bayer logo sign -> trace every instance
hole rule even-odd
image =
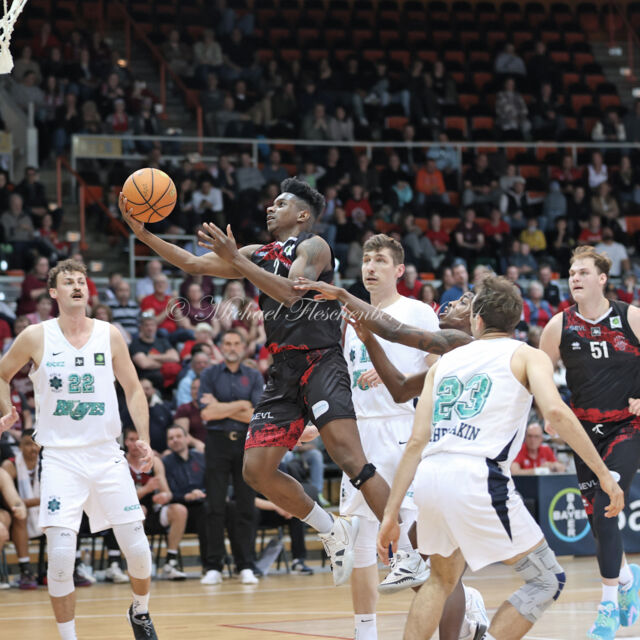
[[[548,516],[549,525],[554,534],[562,541],[570,543],[579,541],[586,536],[590,529],[587,514],[583,505],[579,489],[570,487],[560,491],[554,496],[549,505]]]

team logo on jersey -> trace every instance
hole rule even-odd
[[[622,322],[620,316],[614,316],[610,318],[610,324],[611,328],[622,328]]]
[[[51,374],[49,380],[49,384],[51,389],[55,392],[60,392],[62,388],[63,384],[63,380],[59,375],[55,374]]]
[[[591,335],[594,336],[601,336],[601,328],[599,327],[592,327],[591,330]]]
[[[105,358],[104,353],[94,353],[94,364],[97,366],[104,366],[105,364]]]
[[[51,496],[48,501],[47,505],[48,513],[52,515],[59,511],[61,506],[60,498],[56,496]]]
[[[355,348],[352,348],[349,353],[349,358],[352,364],[355,362],[356,355],[355,350]]]
[[[47,367],[63,367],[65,366],[65,362],[63,361],[48,361],[46,364]]]
[[[571,346],[572,346],[572,350],[580,350],[581,348],[581,347],[580,343],[576,341],[577,342],[573,342]]]
[[[569,487],[558,492],[551,500],[548,511],[548,520],[550,528],[556,537],[565,542],[577,542],[586,536],[590,529],[587,514],[583,504],[579,490],[573,487]]]
[[[75,360],[75,366],[78,367],[84,366],[84,358],[82,357],[76,357]]]

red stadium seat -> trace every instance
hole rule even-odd
[[[621,102],[619,96],[615,95],[601,95],[599,98],[599,104],[600,108],[604,111],[612,107],[617,107],[621,106]]]
[[[445,129],[453,129],[459,131],[465,138],[467,135],[467,131],[468,131],[466,118],[461,116],[449,116],[444,118],[444,123]]]

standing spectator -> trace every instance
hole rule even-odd
[[[404,274],[398,281],[397,286],[397,290],[400,295],[413,299],[418,299],[423,283],[418,278],[418,273],[416,267],[412,264],[406,264]]]
[[[440,303],[442,309],[450,302],[457,300],[462,297],[463,294],[470,290],[468,272],[464,261],[460,260],[452,267],[452,273],[453,285],[442,294],[440,298]]]
[[[511,475],[542,475],[554,472],[562,472],[566,469],[563,464],[557,461],[552,449],[547,445],[543,444],[543,430],[541,425],[536,422],[531,422],[528,426],[526,431],[525,440],[520,451],[511,466]]]
[[[497,94],[496,105],[496,125],[502,132],[504,139],[528,139],[531,128],[531,124],[528,118],[528,108],[522,96],[515,88],[515,80],[512,78],[506,78],[504,85],[504,90]]]
[[[169,68],[179,76],[192,76],[191,53],[187,45],[181,41],[180,32],[176,29],[172,29],[169,33],[168,40],[162,46],[162,52],[165,60],[167,61]]]
[[[612,264],[609,270],[609,276],[615,278],[620,277],[631,269],[631,265],[627,250],[623,244],[614,241],[614,233],[610,228],[606,227],[602,231],[602,241],[595,245],[595,250],[599,253],[605,253],[611,259]]]
[[[431,159],[427,159],[426,166],[420,168],[416,175],[415,184],[415,188],[417,192],[417,204],[422,207],[426,204],[449,204],[449,197],[447,193],[442,172],[437,169],[435,160]]]
[[[123,279],[115,286],[115,300],[108,303],[112,313],[113,321],[119,323],[132,337],[137,335],[140,312],[140,307],[135,301],[131,300],[131,289],[128,281]]]
[[[608,181],[608,167],[603,161],[603,157],[601,151],[594,151],[592,154],[592,158],[591,162],[588,166],[588,185],[590,189],[594,190],[604,182]]]
[[[479,153],[475,158],[473,166],[467,170],[464,176],[463,184],[464,188],[462,199],[463,206],[471,206],[475,204],[491,204],[496,200],[497,194],[497,180],[494,172],[489,166],[487,154],[483,153]]]
[[[22,283],[20,296],[17,303],[16,315],[20,316],[35,312],[37,305],[37,301],[40,295],[48,293],[47,277],[49,269],[49,260],[45,257],[39,257],[36,261],[32,271],[26,276]]]
[[[179,364],[179,356],[176,350],[167,339],[157,336],[157,322],[154,315],[140,317],[139,331],[137,336],[133,338],[129,348],[130,355],[141,377],[145,377],[158,389],[168,388],[174,384],[181,368]]]
[[[139,111],[132,119],[131,125],[131,129],[134,135],[155,136],[162,134],[160,124],[154,112],[153,105],[153,99],[149,96],[143,96]],[[139,153],[150,153],[154,147],[154,142],[146,140],[144,141],[136,141],[136,147]]]
[[[501,75],[511,75],[526,76],[526,67],[522,58],[516,54],[514,43],[506,43],[504,49],[496,58],[494,65],[495,73]]]
[[[263,379],[258,371],[242,364],[246,346],[243,336],[238,331],[230,330],[223,336],[221,344],[224,362],[211,367],[202,374],[198,398],[202,407],[201,415],[207,426],[206,459],[206,491],[209,510],[208,532],[211,552],[208,556],[205,577],[200,581],[204,584],[220,584],[223,578],[221,574],[225,552],[224,540],[225,518],[225,504],[228,493],[229,475],[233,479],[234,497],[236,505],[234,529],[238,554],[235,559],[243,584],[253,584],[257,582],[252,570],[253,565],[251,544],[253,527],[255,493],[245,482],[242,476],[244,445],[247,427],[263,389]]]
[[[543,298],[556,310],[561,301],[560,287],[552,281],[552,275],[553,277],[551,266],[543,262],[539,267],[538,274],[539,280],[543,287]]]
[[[205,454],[190,447],[186,430],[178,424],[173,423],[167,430],[167,444],[171,452],[164,456],[163,460],[167,482],[172,494],[173,503],[181,504],[186,507],[188,514],[185,531],[197,533],[199,541],[201,565],[206,572],[208,547],[206,501],[205,466]]]
[[[456,227],[454,231],[457,253],[460,256],[469,264],[475,262],[485,245],[485,241],[482,229],[476,221],[476,211],[471,207],[466,207],[463,215],[463,219]]]

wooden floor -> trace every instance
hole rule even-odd
[[[160,640],[201,640],[244,640],[352,638],[352,617],[349,587],[333,587],[330,573],[313,564],[317,572],[314,576],[268,575],[256,586],[244,586],[236,579],[229,579],[219,586],[203,587],[196,578],[179,583],[162,581],[154,581],[150,609]],[[594,558],[562,558],[562,562],[568,577],[568,583],[560,599],[526,637],[530,640],[570,640],[583,638],[594,617],[600,592]],[[124,615],[131,599],[128,585],[99,584],[78,590],[77,627],[79,640],[108,640],[133,637]],[[23,593],[16,589],[0,591],[0,640],[54,640],[58,637],[45,588]],[[464,577],[466,582],[482,591],[490,616],[504,598],[520,585],[511,570],[500,564]],[[403,593],[379,598],[378,627],[380,640],[400,640],[412,593]],[[621,628],[617,637],[640,639],[640,622],[630,629]]]

